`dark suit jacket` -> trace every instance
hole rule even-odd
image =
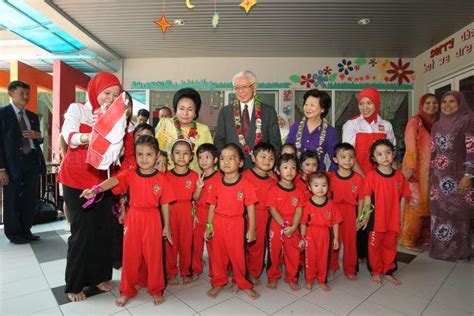
[[[6,169],[7,172],[11,180],[17,179],[21,173],[23,160],[19,159],[19,158],[23,153],[21,149],[22,144],[21,137],[22,139],[20,128],[17,117],[13,108],[13,105],[10,104],[0,108],[0,169]],[[44,175],[46,172],[45,162],[42,151],[40,147],[42,140],[33,139],[33,142],[40,168],[40,174]],[[26,110],[25,112],[29,120],[32,130],[40,132],[39,119],[36,113]]]
[[[236,132],[233,110],[233,105],[227,105],[220,110],[214,140],[214,144],[219,150],[223,148],[226,143],[234,143],[238,145],[243,149],[243,148],[239,142]],[[279,153],[281,145],[281,140],[277,117],[277,114],[274,108],[268,105],[263,104],[261,105],[262,115],[262,142],[269,143],[274,146],[277,154]],[[248,134],[246,138],[246,142],[252,149],[254,145],[256,135],[255,112],[255,106],[254,108]],[[245,169],[253,167],[253,164],[250,157],[247,155],[244,167]]]

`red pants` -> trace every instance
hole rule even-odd
[[[266,236],[267,222],[269,217],[269,213],[268,209],[257,209],[255,213],[256,213],[256,240],[249,245],[247,253],[247,264],[249,273],[252,277],[259,278],[262,273],[264,265],[265,253],[265,244]]]
[[[205,223],[207,222],[208,216],[208,207],[197,207],[196,215],[198,222],[196,222],[194,228],[193,232],[192,251],[192,269],[193,273],[198,275],[203,272],[202,255],[203,257],[204,245],[205,242],[204,237],[204,233],[206,229]],[[210,256],[212,247],[212,239],[206,243],[209,259],[209,276],[212,277],[212,272]]]
[[[127,213],[124,225],[123,256],[123,262],[121,276],[120,294],[129,297],[134,297],[137,293],[135,286],[138,284],[148,286],[148,292],[152,295],[162,295],[165,287],[162,254],[162,232],[161,215],[157,209],[141,209],[139,210],[131,208]]]
[[[397,241],[397,233],[392,231],[383,232],[379,232],[371,231],[369,234],[368,249],[369,259],[369,263],[371,270],[371,275],[380,275],[378,274],[391,275],[396,269]]]
[[[335,250],[332,250],[329,270],[339,270],[338,258],[341,247],[343,244],[343,270],[346,275],[352,275],[356,274],[357,260],[357,256],[356,219],[357,207],[346,203],[337,203],[336,205],[340,211],[343,221],[343,222],[339,224],[339,248]]]
[[[305,249],[306,255],[305,261],[306,263],[305,278],[307,283],[313,283],[316,278],[319,283],[326,283],[327,276],[330,242],[330,230],[328,227],[320,226],[308,226],[306,233],[306,245]]]
[[[192,209],[192,205],[190,201],[179,201],[171,205],[171,212],[170,220],[172,239],[173,245],[166,243],[166,254],[167,274],[168,278],[178,275],[177,258],[179,254],[179,274],[183,277],[190,276],[191,261],[192,255],[193,222]]]
[[[298,246],[300,239],[300,235],[298,230],[293,233],[290,238],[281,235],[281,228],[276,222],[272,220],[269,233],[269,243],[271,266],[267,271],[268,281],[272,282],[281,278],[282,274],[279,263],[281,254],[283,253],[286,274],[285,277],[285,282],[290,283],[297,283],[297,278],[300,256],[300,250]]]
[[[240,289],[251,289],[253,286],[246,278],[245,245],[244,218],[240,216],[227,217],[216,213],[213,220],[214,231],[211,260],[212,260],[212,274],[211,285],[214,287],[224,287],[228,282],[228,273],[229,261],[232,268],[233,276],[234,281]]]

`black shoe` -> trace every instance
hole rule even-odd
[[[14,244],[25,244],[29,243],[29,240],[25,238],[21,237],[14,237],[10,239],[10,242]]]
[[[33,233],[28,233],[30,234],[26,234],[26,239],[29,241],[35,241],[40,239],[40,236],[32,234]]]

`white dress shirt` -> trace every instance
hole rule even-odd
[[[250,123],[252,121],[252,117],[254,105],[254,98],[245,103],[241,102],[240,103],[240,110],[242,115],[244,108],[245,110],[245,104],[247,104],[249,113],[249,121]]]

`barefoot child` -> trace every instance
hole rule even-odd
[[[169,225],[169,203],[175,200],[173,190],[165,177],[154,168],[157,157],[158,143],[153,136],[142,136],[135,142],[135,150],[138,169],[128,169],[92,188],[84,190],[81,196],[88,199],[93,198],[96,194],[113,188],[113,192],[117,194],[129,192],[130,198],[129,208],[127,212],[124,227],[125,227],[122,271],[121,273],[120,298],[115,302],[119,306],[124,306],[130,298],[136,296],[137,292],[136,288],[141,278],[141,267],[146,263],[148,292],[152,297],[155,305],[164,303],[163,291],[165,287],[162,256],[162,235],[170,242],[172,242]],[[160,205],[163,216],[163,228],[158,206]]]
[[[215,169],[219,158],[219,151],[213,144],[205,143],[198,147],[196,154],[197,154],[199,166],[202,171],[202,175],[204,183],[201,196],[195,203],[194,227],[193,234],[192,265],[192,276],[193,280],[197,280],[203,271],[203,262],[202,260],[205,240],[204,239],[204,233],[206,229],[206,223],[208,216],[209,206],[206,201],[208,196],[208,192],[223,178],[220,172]],[[209,276],[212,277],[212,272],[210,258],[212,245],[212,241],[210,240],[206,242],[209,264]]]
[[[171,231],[174,241],[173,245],[167,244],[166,251],[167,272],[168,282],[169,285],[178,285],[179,283],[176,277],[178,273],[178,255],[179,257],[179,273],[183,279],[184,284],[192,282],[191,274],[193,223],[194,220],[192,212],[193,207],[192,200],[196,200],[200,197],[203,184],[202,177],[200,178],[196,172],[192,171],[189,166],[193,158],[192,146],[187,140],[181,139],[177,139],[173,145],[171,154],[174,165],[173,169],[165,173],[166,178],[174,189],[176,200],[171,206],[171,214],[170,219]]]
[[[337,165],[337,171],[329,174],[330,184],[330,190],[332,193],[333,202],[338,209],[342,217],[343,221],[339,226],[339,245],[343,244],[343,268],[346,278],[350,280],[357,280],[356,274],[358,266],[357,255],[357,245],[356,218],[362,209],[363,203],[363,179],[361,175],[353,171],[355,163],[355,150],[353,146],[348,143],[340,143],[334,149],[334,160]],[[338,262],[340,247],[332,251],[329,269],[329,280],[333,279],[336,271],[340,268]]]
[[[219,166],[224,175],[222,179],[210,190],[207,201],[210,205],[208,219],[204,236],[207,241],[212,237],[212,252],[211,256],[212,266],[212,276],[211,283],[212,287],[207,293],[208,297],[215,298],[228,282],[228,267],[231,266],[234,279],[239,289],[243,290],[251,299],[256,299],[259,295],[253,288],[253,284],[246,279],[244,238],[249,243],[255,240],[255,211],[254,204],[258,201],[252,184],[245,179],[239,174],[239,169],[244,165],[244,154],[240,147],[233,143],[224,145],[219,158]],[[248,226],[247,232],[244,231],[245,227],[244,220],[245,207],[247,208]]]
[[[308,188],[308,176],[317,171],[319,166],[319,162],[317,154],[315,152],[307,151],[302,153],[300,157],[300,165],[301,169],[299,174],[295,177],[295,184],[305,195],[305,200],[309,199],[312,195]]]
[[[272,218],[269,231],[270,266],[267,271],[268,279],[267,287],[274,289],[277,287],[277,280],[281,278],[282,274],[280,267],[279,260],[282,253],[283,254],[286,273],[285,280],[289,285],[292,290],[298,290],[297,278],[300,254],[300,249],[298,245],[300,238],[298,227],[301,218],[304,193],[293,184],[298,168],[298,162],[296,156],[289,154],[284,154],[278,158],[277,167],[277,172],[280,177],[280,181],[276,184],[272,186],[268,194],[267,202]]]
[[[342,220],[340,213],[334,203],[327,196],[329,188],[329,180],[327,175],[321,171],[311,174],[308,180],[310,190],[313,195],[305,204],[300,228],[302,239],[299,246],[305,246],[305,276],[306,282],[305,289],[312,290],[314,280],[317,279],[320,286],[324,291],[329,291],[330,287],[327,284],[327,276],[329,253],[330,248],[335,249],[339,248],[338,237],[339,224]],[[333,236],[331,241],[331,227]]]
[[[274,179],[270,177],[268,173],[273,169],[275,161],[275,149],[270,143],[260,143],[253,148],[252,155],[252,160],[254,163],[254,167],[243,172],[242,176],[253,184],[259,202],[255,205],[256,221],[256,239],[254,243],[249,244],[247,255],[247,264],[250,281],[255,285],[260,284],[259,278],[263,271],[265,256],[265,245],[267,225],[269,216],[268,206],[266,204],[266,199],[272,185],[276,183]]]
[[[368,230],[369,234],[368,250],[372,279],[376,284],[383,284],[382,274],[392,283],[397,287],[400,283],[393,275],[397,267],[396,261],[397,247],[397,234],[401,229],[405,200],[410,194],[409,187],[407,181],[401,172],[393,168],[392,165],[395,155],[393,143],[386,139],[382,140],[377,140],[371,147],[370,156],[372,162],[377,164],[376,169],[369,171],[366,176],[364,191],[364,207],[370,207],[372,203],[374,206],[374,211],[360,223],[360,227]]]

